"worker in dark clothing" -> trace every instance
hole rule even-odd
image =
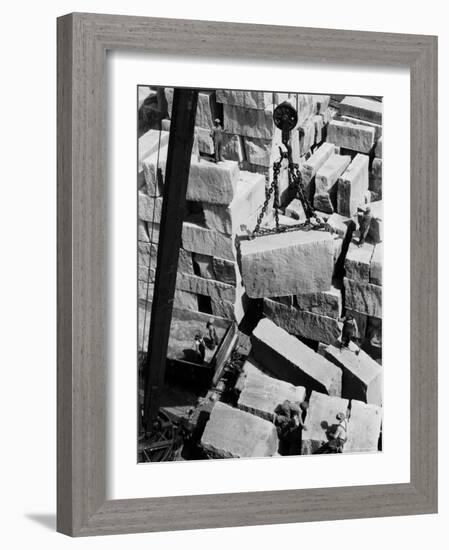
[[[195,335],[194,346],[194,348],[199,362],[203,363],[205,358],[205,354],[206,348],[204,340],[200,332]]]
[[[301,451],[301,438],[302,430],[307,430],[303,417],[307,410],[308,406],[307,402],[297,403],[285,400],[282,404],[278,405],[275,410],[274,422],[277,429],[280,442],[280,453],[284,455],[298,455]]]
[[[209,344],[211,348],[212,349],[218,346],[218,338],[214,323],[214,319],[210,319],[207,323],[206,326],[208,337]]]
[[[369,206],[367,206],[359,221],[359,239],[358,246],[362,246],[365,241],[370,229],[372,217],[371,210]]]
[[[332,427],[327,433],[328,441],[323,444],[314,454],[326,454],[343,453],[344,446],[347,440],[348,420],[347,422],[346,413],[341,412],[336,415],[337,422],[339,423],[335,426],[334,424]]]
[[[210,133],[213,140],[214,146],[215,162],[224,161],[222,150],[223,148],[223,129],[220,122],[218,118],[214,120],[214,124],[213,128]]]
[[[349,348],[350,342],[359,339],[359,334],[358,327],[356,321],[351,314],[347,313],[345,317],[339,319],[343,324],[340,344],[340,348],[344,347]],[[358,355],[360,349],[355,353]]]

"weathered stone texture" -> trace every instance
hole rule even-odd
[[[149,197],[148,195],[139,191],[138,194],[138,207],[139,219],[148,222],[155,223],[159,224],[161,220],[162,206],[163,201],[162,197],[154,198]]]
[[[304,183],[308,185],[319,169],[326,161],[329,157],[333,155],[335,147],[332,143],[325,142],[321,146],[317,148],[314,152],[304,163],[302,167],[302,172]]]
[[[300,221],[305,221],[306,217],[302,203],[299,199],[293,199],[288,205],[285,209],[285,215],[295,220]]]
[[[373,123],[371,122],[360,120],[360,119],[344,115],[339,118],[344,122],[348,122],[354,124],[363,125],[368,126],[373,128],[375,133],[374,136],[375,141],[377,141],[382,135],[382,125]]]
[[[198,142],[198,146],[200,153],[212,155],[214,154],[214,146],[212,138],[210,133],[210,129],[206,128],[202,128],[197,126],[195,129],[195,134]]]
[[[263,306],[264,315],[278,326],[290,333],[305,338],[316,341],[327,343],[335,343],[338,339],[341,332],[340,325],[335,317],[331,317],[310,312],[291,307],[270,299],[265,298]]]
[[[210,297],[215,300],[233,301],[237,298],[236,287],[214,280],[201,277],[194,275],[189,275],[181,272],[177,272],[176,286],[181,290]]]
[[[374,246],[371,244],[366,242],[360,247],[353,243],[349,246],[345,261],[346,276],[350,279],[366,282],[369,282],[370,278],[370,267],[372,258],[374,251]]]
[[[340,290],[332,286],[329,291],[310,293],[300,294],[296,295],[296,307],[301,310],[308,311],[308,312],[335,318],[341,317],[342,307],[342,294]]]
[[[372,218],[369,232],[367,237],[374,243],[379,243],[383,241],[383,201],[375,201],[370,204]]]
[[[193,265],[194,264],[198,270],[201,277],[208,279],[215,279],[215,274],[213,268],[213,262],[212,264],[213,257],[202,254],[196,253],[192,254]],[[179,264],[178,265],[178,271],[180,271]]]
[[[334,154],[327,159],[317,172],[315,178],[315,184],[314,207],[322,212],[333,213],[337,205],[337,188],[336,184],[338,179],[352,161],[349,156],[338,155]]]
[[[337,235],[342,238],[346,236],[349,226],[351,219],[335,212],[327,218],[326,223],[327,229],[333,234]]]
[[[382,279],[383,257],[383,242],[375,246],[374,252],[371,261],[370,267],[369,282],[376,285],[382,285]]]
[[[383,368],[366,353],[361,349],[358,354],[347,348],[342,348],[330,345],[325,348],[323,355],[330,361],[342,369],[342,397],[349,399],[356,399],[362,402],[382,406],[383,382]]]
[[[279,380],[270,376],[263,372],[254,360],[248,359],[244,364],[242,373],[238,384],[242,389],[237,404],[239,408],[253,414],[270,421],[274,421],[275,411],[276,407],[284,401],[288,400],[295,403],[301,403],[305,398],[305,388],[301,386],[295,386],[287,382]]]
[[[238,280],[240,279],[239,274],[237,262],[233,262],[216,257],[212,257],[213,270],[215,275],[215,279],[224,283],[232,285],[236,285]]]
[[[375,193],[380,198],[382,194],[382,158],[374,158],[372,163],[372,167],[369,179],[369,189]]]
[[[232,261],[236,261],[236,252],[233,237],[220,233],[216,231],[212,231],[199,225],[187,222],[183,222],[182,238],[183,248],[189,251],[221,258]]]
[[[231,161],[221,162],[217,164],[212,162],[201,160],[203,161],[191,163],[186,198],[191,201],[196,201],[222,205],[228,205],[235,196],[239,174],[238,163]]]
[[[333,120],[327,127],[327,141],[333,143],[338,146],[343,148],[348,149],[362,153],[369,153],[374,144],[374,140],[375,132],[374,128],[360,124],[350,124],[352,123],[337,120]]]
[[[340,114],[354,117],[366,121],[381,125],[382,123],[382,118],[383,106],[382,102],[363,97],[353,96],[347,96],[340,102],[339,107]]]
[[[334,258],[334,247],[333,238],[328,232],[311,231],[306,232],[300,231],[270,235],[252,240],[241,241],[242,277],[248,296],[253,298],[280,296],[330,290],[331,286]]]
[[[321,446],[329,440],[328,435],[328,430],[333,431],[339,422],[336,418],[337,413],[342,413],[346,414],[349,404],[348,400],[335,396],[330,396],[313,391],[310,396],[308,409],[305,424],[307,430],[303,430],[302,435],[302,441],[301,454],[312,454],[318,450]]]
[[[147,222],[145,222],[139,219],[138,222],[138,241],[147,242],[149,241],[148,227]]]
[[[236,161],[242,163],[245,159],[245,153],[243,140],[242,136],[223,133],[223,142],[222,149],[223,157],[228,160]]]
[[[217,102],[229,105],[248,108],[249,109],[261,109],[263,110],[273,104],[273,93],[270,92],[256,91],[228,90],[216,89],[216,96]]]
[[[214,458],[241,458],[274,456],[278,449],[278,438],[274,424],[254,415],[217,401],[212,410],[209,421],[207,423],[201,439],[201,444]]]
[[[332,395],[341,395],[341,370],[293,336],[268,319],[261,319],[252,334],[253,356],[258,363],[266,370],[278,378],[296,385],[303,386],[308,390],[314,390]]]
[[[382,137],[380,137],[377,142],[376,145],[374,155],[375,153],[375,157],[380,158],[382,158],[383,147],[383,141]]]
[[[345,306],[350,309],[357,311],[366,315],[378,318],[382,318],[382,286],[356,281],[346,278],[344,279],[345,293]]]
[[[156,130],[150,130],[138,138],[138,170],[139,172],[143,170],[143,163],[146,158],[151,155],[157,154],[158,150],[167,148],[169,139],[169,132],[167,132]]]
[[[356,213],[359,206],[365,203],[365,194],[368,189],[368,169],[369,159],[367,155],[357,154],[351,163],[338,180],[337,205],[337,210],[339,214],[350,217]]]
[[[347,442],[345,443],[344,450],[345,453],[367,452],[377,452],[382,422],[382,412],[381,408],[374,405],[368,405],[354,399],[351,404],[350,418],[348,424]]]
[[[231,134],[236,134],[248,137],[266,139],[270,140],[272,138],[274,129],[273,112],[271,108],[263,110],[250,109],[224,104],[224,131]]]
[[[248,161],[253,164],[268,167],[272,165],[271,161],[272,139],[260,139],[248,137],[244,137],[245,157]]]

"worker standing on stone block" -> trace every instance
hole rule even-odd
[[[307,412],[308,404],[305,402],[297,403],[286,400],[275,408],[275,413],[274,422],[277,428],[280,445],[280,454],[287,455],[296,455],[300,454],[301,444],[301,431],[307,429],[304,423],[303,416]]]
[[[203,363],[205,358],[205,354],[206,348],[204,340],[200,332],[195,335],[194,344],[194,348],[198,362]]]
[[[338,424],[336,427],[332,426],[328,429],[327,436],[329,439],[327,442],[323,443],[322,447],[315,452],[315,454],[324,454],[343,453],[343,449],[347,439],[348,421],[347,421],[345,413],[341,412],[336,415],[336,417]]]
[[[215,320],[211,319],[207,322],[206,327],[208,336],[208,340],[210,348],[213,349],[217,347],[218,343],[218,338],[214,324],[214,321]]]
[[[214,146],[215,163],[221,162],[224,162],[223,154],[222,149],[223,151],[223,127],[221,126],[220,119],[214,119],[214,124],[213,128],[210,133],[213,140]]]
[[[371,207],[367,206],[359,221],[359,239],[358,246],[362,247],[368,234],[370,229],[372,217],[371,212]]]
[[[351,314],[347,314],[347,315],[339,320],[343,323],[340,345],[340,349],[342,346],[349,348],[351,341],[358,340],[359,338],[359,333],[357,324],[355,320]],[[358,355],[360,348],[357,348],[356,354]]]

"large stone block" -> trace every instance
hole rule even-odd
[[[382,406],[383,386],[383,368],[367,354],[362,350],[357,354],[350,349],[343,347],[342,348],[330,345],[324,349],[324,356],[342,370],[342,397],[349,399],[355,399],[367,403]]]
[[[342,413],[347,414],[347,410],[349,404],[348,400],[335,396],[330,396],[313,391],[310,396],[305,425],[307,429],[302,431],[302,441],[301,454],[309,455],[314,453],[325,443],[329,442],[328,433],[335,430],[339,422],[336,418],[337,414]]]
[[[354,124],[347,122],[337,120],[333,120],[327,127],[327,141],[333,143],[337,146],[362,153],[369,153],[371,150],[374,144],[375,129],[366,125],[358,124]]]
[[[374,405],[368,405],[354,399],[351,403],[350,418],[348,422],[347,442],[345,444],[344,449],[344,453],[370,452],[378,452],[378,447],[382,421],[382,412],[381,408]]]
[[[372,258],[374,251],[374,246],[371,244],[366,242],[360,247],[353,243],[350,244],[346,255],[345,264],[346,276],[350,279],[365,282],[370,282],[370,269]]]
[[[337,210],[339,214],[350,217],[356,213],[359,206],[365,204],[365,195],[368,190],[368,169],[369,159],[367,155],[357,154],[351,163],[338,180],[337,205]]]
[[[216,257],[212,257],[212,261],[213,269],[215,275],[215,279],[222,282],[232,285],[236,285],[239,280],[240,282],[240,275],[237,263]]]
[[[225,132],[254,138],[271,139],[274,131],[273,110],[270,108],[263,110],[250,109],[224,104],[224,128]]]
[[[298,132],[299,138],[299,156],[302,156],[309,152],[311,148],[315,143],[315,126],[314,122],[313,117],[311,117],[298,124],[297,128],[292,131],[294,132]]]
[[[338,179],[351,162],[351,156],[338,155],[334,154],[327,159],[317,172],[315,178],[315,184],[314,207],[319,210],[326,213],[333,213],[337,205],[337,188],[336,184]]]
[[[369,189],[373,192],[379,197],[383,196],[382,195],[382,158],[374,158],[372,164],[371,172],[369,179]]]
[[[375,130],[374,138],[376,142],[382,135],[382,125],[380,124],[376,124],[371,122],[365,121],[352,117],[344,115],[344,116],[339,117],[342,121],[347,122],[354,124],[359,124],[371,127]]]
[[[374,243],[379,243],[383,241],[383,201],[375,201],[370,204],[372,218],[368,234],[368,238]]]
[[[190,166],[189,179],[186,196],[187,200],[201,202],[223,205],[227,205],[231,202],[235,195],[239,178],[239,172],[238,163],[231,161],[216,163],[203,160],[199,162],[192,162]]]
[[[234,321],[240,323],[243,318],[245,314],[245,296],[242,294],[241,296],[237,296],[236,300],[231,302],[222,300],[211,300],[211,309],[213,315]],[[240,292],[242,289],[240,286]]]
[[[303,386],[309,391],[313,390],[331,395],[341,395],[341,370],[323,357],[268,319],[261,319],[251,335],[253,355],[256,361],[267,371],[280,379],[299,386]]]
[[[201,277],[208,279],[215,279],[215,276],[212,263],[212,257],[202,254],[194,253],[190,253],[192,256],[193,264]],[[179,272],[179,265],[178,270]]]
[[[254,91],[230,90],[216,89],[216,96],[217,102],[229,105],[248,108],[249,109],[265,109],[273,104],[273,92]]]
[[[138,138],[138,170],[140,173],[143,169],[143,163],[147,157],[157,155],[158,150],[167,149],[169,138],[169,131],[150,130]]]
[[[237,404],[239,408],[248,412],[254,414],[272,422],[274,419],[276,407],[286,400],[296,403],[301,403],[305,398],[305,388],[301,386],[295,386],[287,382],[279,380],[270,376],[263,372],[254,360],[248,359],[244,364],[242,373],[239,381],[239,385],[242,389]]]
[[[148,238],[149,242],[158,243],[159,241],[160,228],[160,224],[158,223],[146,222],[142,222],[146,224],[148,233]]]
[[[349,116],[377,124],[382,124],[382,118],[383,106],[382,102],[363,97],[353,96],[347,96],[340,102],[339,107],[340,114]]]
[[[326,161],[330,157],[334,154],[335,148],[334,144],[326,142],[317,148],[314,152],[304,163],[301,170],[303,178],[304,183],[308,185],[315,175],[319,169]]]
[[[382,287],[378,285],[352,280],[353,279],[344,278],[345,294],[345,306],[350,309],[357,311],[366,315],[378,318],[382,318]]]
[[[198,93],[198,98],[196,116],[196,126],[203,128],[213,129],[213,122],[216,117],[217,109],[216,102],[215,91],[202,91]]]
[[[139,191],[138,194],[138,207],[139,219],[147,222],[160,224],[161,219],[162,207],[163,201],[162,197],[153,198],[148,196],[146,193]]]
[[[376,245],[373,254],[370,265],[369,282],[376,285],[382,285],[383,258],[383,243],[381,243]]]
[[[264,298],[263,309],[264,315],[278,326],[290,333],[298,336],[319,342],[330,343],[335,343],[338,339],[341,333],[340,324],[336,318],[331,317],[309,312],[285,305],[276,301]]]
[[[248,137],[244,137],[245,157],[247,161],[253,164],[268,167],[270,167],[272,163],[271,161],[272,145],[272,139],[261,139]]]
[[[220,205],[203,202],[203,209],[207,228],[229,234],[238,233],[243,225],[247,226],[251,230],[256,223],[257,215],[265,201],[265,179],[263,175],[246,172],[240,172],[240,177],[238,182],[233,200],[227,205]]]
[[[335,234],[344,239],[345,238],[351,223],[351,219],[347,217],[334,212],[333,214],[329,216],[325,222],[326,224],[327,230],[331,232],[331,234]]]
[[[242,163],[245,159],[245,152],[243,138],[242,136],[224,133],[223,134],[223,142],[222,149],[223,157],[227,160],[238,161],[236,162]]]
[[[198,143],[199,152],[203,154],[214,155],[214,144],[211,135],[211,130],[208,128],[201,128],[197,126],[195,129],[195,133]]]
[[[182,238],[183,248],[189,251],[211,256],[215,256],[227,260],[236,261],[236,249],[234,243],[234,238],[219,232],[210,230],[199,225],[187,222],[183,222]]]
[[[279,442],[274,424],[254,415],[217,401],[212,410],[209,420],[206,425],[201,440],[202,445],[214,458],[243,458],[272,456],[277,453]]]
[[[149,242],[148,226],[147,222],[145,222],[139,219],[138,222],[138,240],[144,242]]]
[[[285,215],[295,220],[302,222],[306,220],[306,216],[303,205],[299,199],[293,199],[288,205],[285,209]]]
[[[380,158],[382,158],[383,147],[383,142],[382,135],[378,140],[376,144],[375,151],[374,150],[375,157]]]
[[[319,315],[335,318],[341,317],[342,307],[342,294],[340,290],[332,286],[329,291],[310,293],[300,294],[296,295],[296,306],[298,309]]]
[[[177,288],[184,291],[209,297],[214,300],[232,301],[236,300],[238,291],[235,286],[225,284],[212,279],[208,279],[194,275],[186,274],[178,271],[177,275],[176,284]]]
[[[298,230],[294,232],[276,234],[259,237],[253,240],[242,240],[240,244],[243,282],[249,297],[254,298],[281,296],[311,292],[325,291],[330,289],[334,262],[334,247],[333,238],[328,232]]]

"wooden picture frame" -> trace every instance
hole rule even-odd
[[[437,512],[437,37],[428,36],[364,32],[75,13],[58,18],[58,481],[57,530],[75,536],[237,526],[430,513]],[[115,49],[179,55],[186,52],[196,56],[240,57],[279,60],[338,63],[378,64],[410,68],[411,82],[411,337],[410,483],[296,490],[290,490],[106,501],[106,407],[105,384],[108,359],[106,344],[107,287],[104,283],[107,273],[105,105],[106,87],[106,51]]]

